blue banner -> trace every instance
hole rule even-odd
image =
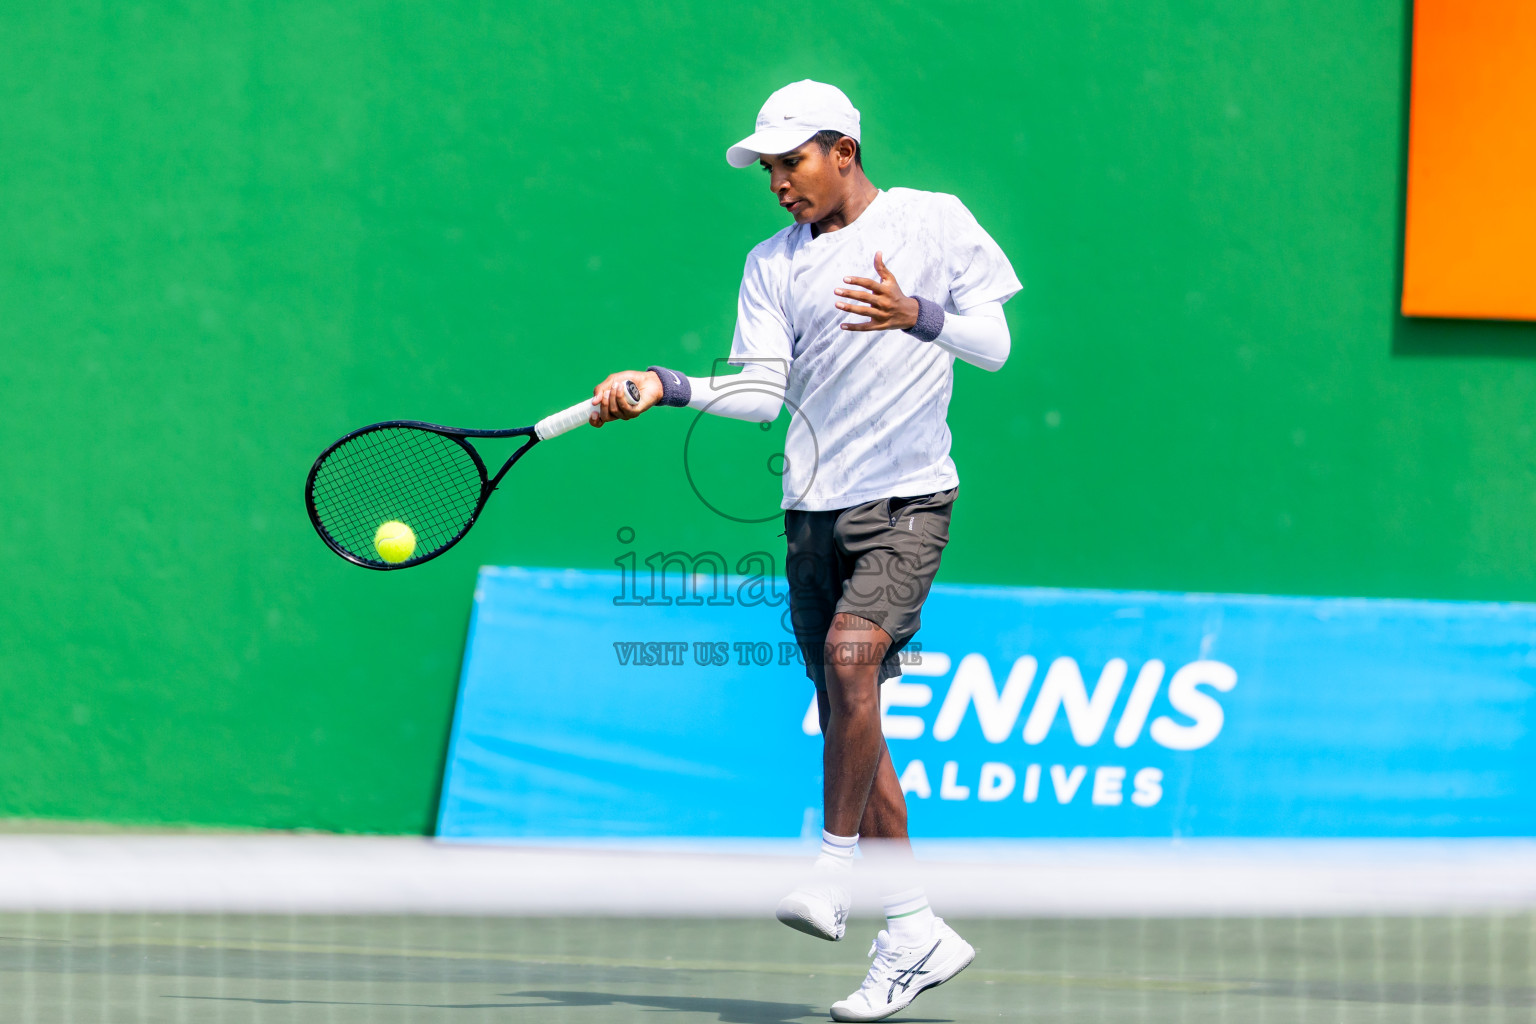
[[[935,838],[1169,836],[1504,836],[1536,834],[1536,745],[1530,729],[1536,680],[1536,605],[1156,594],[936,585],[902,677],[883,686],[884,732],[908,797],[912,834]],[[789,632],[782,578],[714,576],[698,570],[640,591],[631,573],[485,568],[479,577],[441,803],[439,833],[449,837],[796,837],[819,830],[821,748],[810,685]]]

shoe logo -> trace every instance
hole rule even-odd
[[[848,908],[842,907],[834,907],[834,927],[842,927],[845,923],[849,912]]]
[[[887,1002],[893,1001],[895,988],[900,985],[904,993],[919,976],[930,973],[923,968],[943,941],[939,940],[935,942],[932,948],[918,961],[912,966],[896,973],[892,980],[888,991]]]

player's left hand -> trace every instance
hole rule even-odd
[[[873,263],[879,280],[857,277],[844,277],[844,284],[858,287],[835,289],[835,294],[845,301],[835,302],[836,308],[855,315],[870,317],[868,321],[861,323],[843,323],[841,329],[851,331],[871,331],[906,330],[916,326],[919,308],[917,300],[904,295],[894,276],[883,261],[882,253],[876,252]]]

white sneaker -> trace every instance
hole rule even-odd
[[[882,1019],[904,1009],[922,992],[952,979],[974,960],[975,949],[944,923],[942,919],[936,918],[931,935],[926,942],[914,947],[896,947],[888,933],[882,929],[869,951],[874,961],[861,988],[846,999],[833,1004],[830,1011],[833,1021],[873,1021]]]
[[[780,901],[776,910],[777,919],[790,927],[807,934],[831,941],[841,940],[845,933],[845,925],[851,906],[851,894],[839,879],[825,872],[818,872],[817,877],[796,889]]]

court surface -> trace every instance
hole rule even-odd
[[[824,943],[789,931],[770,919],[500,918],[409,916],[283,916],[11,913],[0,915],[0,1005],[6,1022],[326,1022],[717,1022],[752,1024],[825,1020],[827,1006],[859,985],[875,920],[855,920],[844,943]],[[898,1021],[1165,1022],[1511,1022],[1536,1019],[1536,914],[1498,916],[1317,918],[953,920],[980,951],[976,964],[952,984],[923,995]]]

